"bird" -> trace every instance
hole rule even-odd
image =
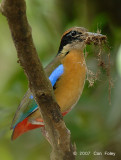
[[[80,27],[73,27],[64,32],[64,33],[61,38],[60,45],[56,56],[55,57],[44,69],[50,81],[53,88],[54,95],[57,102],[60,107],[60,110],[62,114],[62,116],[64,116],[70,111],[71,111],[78,101],[83,91],[84,86],[86,77],[87,68],[86,64],[85,59],[84,49],[89,42],[88,38],[92,36],[95,37],[101,35],[101,34],[94,33],[88,32],[86,28]],[[18,107],[12,122],[11,128],[13,131],[11,138],[13,140],[14,140],[26,132],[30,130],[42,127],[44,127],[44,123],[39,109],[37,104],[29,88]],[[90,38],[90,42],[92,41],[91,38]]]

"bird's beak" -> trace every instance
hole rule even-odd
[[[84,36],[84,40],[86,44],[89,44],[94,43],[94,45],[96,45],[101,44],[101,43],[106,41],[107,39],[107,37],[106,36],[99,33],[85,32]]]

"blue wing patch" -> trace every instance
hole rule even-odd
[[[64,73],[64,68],[62,64],[60,65],[53,71],[49,77],[49,79],[51,82],[52,86],[54,86],[59,77]],[[32,95],[28,98],[33,99],[33,96]]]
[[[62,64],[60,65],[53,71],[49,77],[49,79],[51,82],[52,86],[54,86],[59,77],[64,73],[64,68]]]
[[[29,99],[33,99],[33,95],[30,95]]]

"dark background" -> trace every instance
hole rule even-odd
[[[67,29],[73,26],[82,26],[95,33],[97,30],[101,30],[101,33],[107,35],[111,54],[111,75],[114,85],[111,94],[111,104],[109,104],[108,79],[106,72],[102,72],[100,79],[94,83],[93,87],[89,87],[88,81],[86,81],[83,93],[76,107],[64,118],[68,128],[71,130],[72,142],[76,144],[77,148],[77,159],[90,160],[121,160],[121,45],[121,0],[45,0],[27,0],[27,14],[32,30],[33,37],[40,59],[44,66],[49,63],[56,54],[58,50],[61,34]],[[45,160],[49,159],[49,154],[51,151],[50,145],[48,143],[42,136],[39,129],[28,132],[13,142],[11,140],[11,134],[10,127],[12,119],[17,107],[26,91],[28,86],[27,80],[22,69],[17,62],[17,55],[10,33],[6,19],[0,14],[0,160]],[[86,60],[88,68],[95,71],[98,68],[95,62],[96,56],[96,51],[95,47],[87,47],[88,55]],[[116,156],[104,156],[105,151],[111,152],[115,152]],[[89,156],[80,156],[79,154],[84,151],[89,151],[91,152]],[[103,153],[103,155],[98,156],[93,154],[95,151]],[[105,56],[107,54],[105,50]]]

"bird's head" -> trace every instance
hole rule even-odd
[[[49,65],[49,67],[47,66],[48,73],[51,73],[55,67],[56,68],[60,63],[60,60],[62,64],[62,60],[64,60],[68,59],[68,62],[70,62],[70,58],[71,60],[73,54],[76,53],[76,50],[80,51],[77,53],[83,53],[83,49],[85,48],[86,44],[92,44],[90,43],[99,44],[101,42],[106,40],[106,36],[103,35],[98,33],[93,33],[86,31],[88,30],[82,27],[74,27],[72,28],[71,28],[64,32],[64,34],[62,36],[61,40],[60,45],[57,56],[55,58]],[[73,51],[73,52],[70,51],[74,50]]]
[[[85,49],[86,44],[90,44],[92,42],[96,44],[97,43],[99,43],[99,41],[102,41],[107,37],[103,35],[98,33],[93,33],[86,31],[88,30],[82,27],[74,27],[72,28],[71,28],[64,32],[64,34],[62,36],[60,46],[58,52],[59,55],[60,53],[64,55],[65,55],[70,52],[70,51],[75,49],[83,51],[84,47]]]

